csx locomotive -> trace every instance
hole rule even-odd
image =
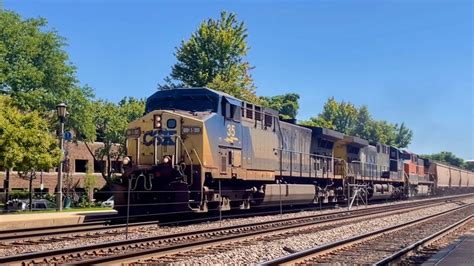
[[[364,186],[366,195],[369,199],[391,198],[403,198],[418,195],[426,195],[445,190],[467,191],[474,188],[474,173],[420,158],[415,154],[378,143],[370,143],[366,140],[324,128],[297,125],[291,121],[280,120],[277,111],[237,99],[227,94],[206,88],[182,88],[157,92],[147,99],[145,116],[130,123],[127,132],[127,157],[123,158],[124,170],[121,183],[115,186],[115,207],[120,213],[124,213],[129,199],[131,214],[186,212],[206,212],[213,210],[249,209],[258,206],[269,206],[281,204],[308,204],[324,202],[335,202],[346,200],[351,192],[351,187]]]

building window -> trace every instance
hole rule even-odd
[[[118,173],[120,173],[122,170],[122,162],[120,161],[112,161],[112,166],[113,172]]]
[[[94,164],[94,173],[102,173],[105,169],[105,161],[96,161],[95,159]]]
[[[87,168],[88,160],[82,160],[76,159],[75,162],[75,172],[84,173],[88,172],[87,171]]]

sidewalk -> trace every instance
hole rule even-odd
[[[85,218],[89,216],[112,214],[117,212],[113,210],[95,210],[91,211],[83,210],[85,211],[64,212],[38,213],[34,213],[14,214],[0,214],[0,230],[42,227],[83,223]]]

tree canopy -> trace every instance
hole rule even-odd
[[[112,176],[114,172],[111,166],[112,159],[116,160],[121,156],[125,155],[126,152],[125,147],[126,138],[125,133],[129,122],[130,122],[142,116],[145,110],[145,100],[131,97],[125,97],[117,104],[113,103],[109,101],[99,100],[92,103],[93,108],[92,118],[95,128],[97,140],[104,143],[104,146],[96,150],[92,150],[89,145],[92,140],[86,141],[86,145],[95,161],[100,161],[107,160],[107,168],[102,169],[102,176],[107,182],[111,181]]]
[[[372,141],[403,148],[407,147],[410,143],[413,135],[412,131],[403,124],[392,124],[386,121],[373,120],[367,106],[356,107],[353,103],[342,101],[338,102],[333,98],[329,98],[325,104],[321,113],[317,116],[301,122],[302,125],[317,126],[332,129],[348,135],[357,136]]]
[[[46,30],[47,22],[44,18],[22,20],[18,14],[8,11],[1,11],[0,16],[0,94],[9,95],[13,104],[23,111],[36,111],[53,125],[56,116],[50,113],[55,110],[56,105],[62,102],[67,103],[70,114],[66,127],[76,130],[79,136],[90,139],[95,137],[94,128],[90,114],[90,102],[94,95],[91,89],[87,87],[80,87],[76,78],[76,69],[69,61],[68,55],[64,49],[65,40],[54,31]]]
[[[125,132],[128,122],[134,120],[143,115],[144,111],[145,101],[129,97],[123,99],[117,104],[100,100],[95,100],[92,88],[78,85],[75,68],[69,61],[68,55],[64,49],[66,44],[64,39],[54,31],[47,29],[47,22],[44,18],[23,20],[19,15],[13,12],[5,11],[0,13],[0,95],[9,95],[8,101],[12,108],[17,108],[21,114],[30,115],[34,121],[41,120],[40,127],[49,126],[43,131],[54,139],[49,132],[57,125],[56,105],[62,102],[67,104],[68,115],[66,121],[66,128],[75,130],[75,139],[90,143],[98,140],[103,141],[105,146],[93,153],[94,158],[100,160],[114,158],[124,154]],[[5,161],[7,167],[21,169],[9,161]],[[13,147],[7,156],[14,156],[17,149],[12,146],[4,147]],[[104,177],[110,178],[111,172],[110,166],[105,172]],[[114,144],[120,144],[117,149],[113,149]],[[45,137],[44,146],[49,143]],[[12,145],[18,140],[10,140]],[[19,146],[17,152],[22,153]],[[57,145],[54,140],[51,145]]]
[[[446,151],[441,151],[441,152],[433,154],[427,155],[421,155],[422,158],[426,158],[428,159],[447,163],[451,165],[463,168],[466,166],[464,160],[461,158],[456,156],[454,153]]]
[[[225,92],[236,97],[252,102],[257,102],[258,98],[255,94],[255,86],[252,78],[249,72],[252,68],[248,62],[244,60],[249,48],[247,44],[247,30],[244,23],[238,21],[235,14],[223,11],[220,15],[220,19],[209,19],[201,23],[197,30],[191,35],[190,39],[182,42],[180,47],[176,48],[175,56],[178,62],[172,66],[171,76],[165,79],[168,84],[162,87],[162,89],[179,86],[192,87],[207,87]],[[173,80],[178,82],[178,84],[173,83]]]
[[[10,97],[6,96],[0,96],[0,104],[3,108],[0,108],[0,166],[9,169],[13,168],[25,174],[33,171],[51,168],[59,163],[60,153],[56,140],[49,130],[48,124],[36,111],[24,113],[14,106]]]
[[[32,181],[36,176],[37,171],[50,169],[59,164],[61,154],[56,140],[49,130],[49,124],[41,117],[37,111],[27,112],[22,112],[12,104],[11,98],[7,96],[0,96],[0,127],[0,166],[8,170],[15,169],[22,178],[29,180],[29,187],[31,192],[32,186]],[[30,192],[30,204],[31,202],[31,194]]]
[[[466,169],[474,172],[474,161],[466,161],[465,163],[465,167]]]
[[[300,98],[298,94],[294,93],[289,93],[281,95],[266,97],[260,97],[262,105],[273,109],[279,111],[280,118],[285,119],[295,119],[299,108],[299,104],[298,102],[299,98]]]

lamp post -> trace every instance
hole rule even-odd
[[[62,211],[62,195],[62,173],[63,163],[64,143],[63,139],[64,133],[64,124],[66,116],[66,110],[67,106],[65,103],[61,103],[56,106],[57,110],[57,114],[59,119],[60,126],[59,137],[59,141],[61,152],[61,160],[58,169],[58,181],[57,179],[58,185],[57,184],[58,190],[58,192],[56,200],[57,202],[57,211]]]

